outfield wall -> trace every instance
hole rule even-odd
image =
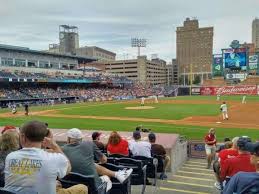
[[[253,96],[259,95],[259,85],[238,85],[234,86],[210,86],[194,87],[191,89],[192,95],[215,95],[213,96],[218,95],[255,95]]]

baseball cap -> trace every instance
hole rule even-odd
[[[93,132],[92,137],[93,140],[95,140],[102,134],[99,132]]]
[[[240,137],[237,141],[237,145],[241,150],[245,150],[245,145],[250,142],[251,144],[251,138],[250,138],[246,136],[242,136],[244,137]]]
[[[1,132],[1,134],[5,134],[3,133],[7,131],[12,131],[16,130],[16,127],[14,126],[5,126]]]
[[[73,128],[71,129],[67,132],[67,136],[74,139],[82,139],[83,137],[82,132],[77,128]]]
[[[246,142],[245,149],[245,150],[250,152],[252,154],[259,156],[259,142],[254,143],[248,142],[247,144]]]
[[[134,131],[133,134],[133,138],[136,139],[140,139],[141,138],[141,134],[140,131]]]
[[[149,133],[148,137],[150,141],[151,140],[155,140],[156,139],[156,135],[153,133]]]

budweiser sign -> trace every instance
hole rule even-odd
[[[249,85],[247,86],[233,86],[215,87],[203,87],[201,90],[201,94],[204,95],[257,95],[258,93],[258,89],[256,85]]]

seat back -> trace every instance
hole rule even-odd
[[[143,171],[143,167],[145,166],[142,161],[133,159],[131,158],[117,158],[116,161],[116,165],[119,165],[124,166],[128,168],[132,168],[133,170],[133,172],[131,178],[131,184],[134,185],[140,185],[144,184],[144,182],[146,178],[144,175],[146,174],[146,170],[144,173]]]
[[[153,157],[157,159],[157,171],[158,173],[162,173],[164,171],[164,167],[165,163],[164,164],[165,159],[164,161],[164,156],[158,155],[154,155]]]
[[[155,158],[151,157],[151,158],[143,156],[134,156],[133,158],[137,160],[141,160],[146,166],[147,164],[147,177],[150,178],[156,178],[157,174],[157,172],[158,160]]]
[[[0,193],[3,194],[15,194],[17,193],[3,188],[0,188]]]
[[[88,188],[88,193],[91,194],[106,194],[106,183],[102,183],[99,187],[96,187],[95,178],[93,175],[86,176],[78,173],[73,173],[71,172],[62,179],[60,181],[62,185],[62,187],[67,188],[73,186],[73,185],[82,184],[86,185]]]
[[[110,191],[109,190],[109,194],[130,194],[131,192],[131,176],[129,176],[122,184],[115,178],[111,178],[112,183],[112,187]],[[125,169],[126,167],[121,165],[117,165],[113,164],[105,163],[100,165],[112,171],[117,171]]]
[[[4,187],[5,183],[4,169],[4,168],[0,166],[0,187]]]
[[[129,157],[124,155],[118,154],[109,154],[109,157],[114,158],[127,158]]]

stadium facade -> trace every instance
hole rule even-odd
[[[61,54],[53,53],[49,53],[42,51],[31,50],[31,49],[25,47],[21,47],[5,45],[0,45],[0,66],[25,67],[45,68],[50,69],[68,69],[70,70],[77,69],[80,63],[88,63],[96,60],[96,59],[89,57],[82,57],[78,56]]]

